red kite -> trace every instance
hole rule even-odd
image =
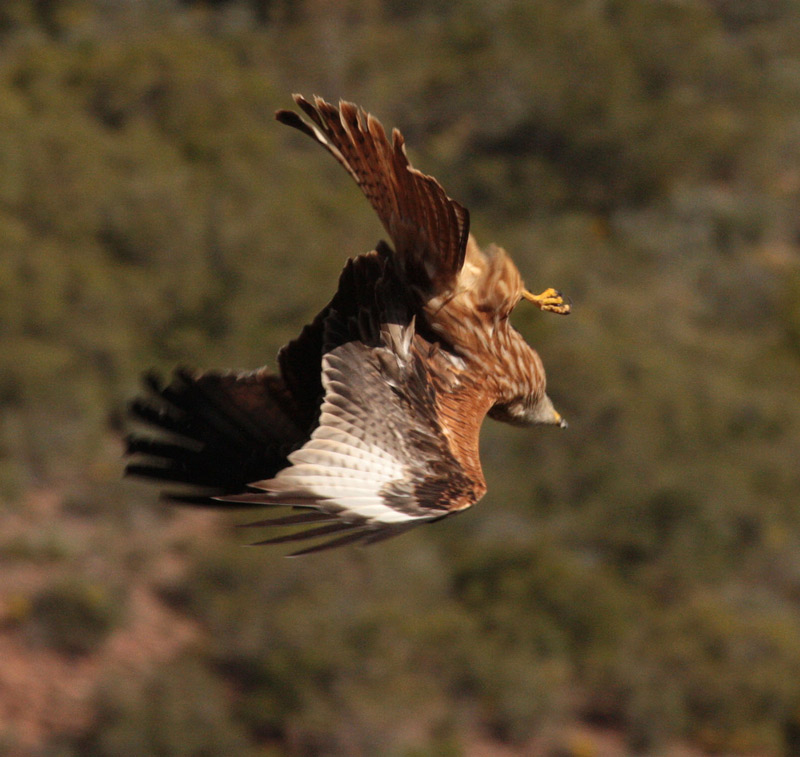
[[[479,459],[479,431],[485,415],[516,425],[566,424],[545,392],[545,374],[540,357],[510,324],[508,316],[522,298],[555,313],[569,313],[569,304],[553,288],[535,296],[524,288],[520,273],[505,251],[493,245],[482,251],[469,233],[468,210],[448,197],[439,183],[408,164],[402,135],[394,129],[390,141],[379,121],[353,104],[342,101],[338,108],[317,97],[311,102],[297,95],[293,99],[309,120],[292,111],[278,111],[277,119],[317,140],[352,176],[374,208],[392,242],[347,261],[332,300],[301,333],[278,352],[278,373],[263,368],[250,372],[191,372],[180,368],[167,386],[147,376],[150,396],[132,403],[132,416],[159,432],[156,439],[133,434],[128,440],[129,474],[185,485],[183,490],[164,493],[169,501],[198,504],[276,505],[297,508],[291,514],[252,524],[259,526],[308,526],[259,543],[265,544],[327,536],[335,537],[294,553],[300,554],[355,542],[372,543],[468,508],[480,499],[486,489]]]

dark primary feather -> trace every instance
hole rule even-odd
[[[129,408],[132,418],[158,432],[159,438],[143,436],[137,431],[127,437],[127,454],[135,459],[125,468],[128,474],[174,484],[188,485],[184,489],[167,491],[166,497],[183,503],[212,504],[210,497],[241,492],[250,481],[275,473],[286,465],[287,454],[303,441],[304,435],[291,415],[291,402],[279,377],[265,370],[243,373],[193,373],[185,369],[177,369],[169,385],[162,385],[152,373],[144,378],[151,396],[133,402]]]
[[[332,522],[337,520],[336,516],[331,514],[316,511],[277,517],[241,524],[238,526],[244,528],[280,526],[304,524],[324,522]]]

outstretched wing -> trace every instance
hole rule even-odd
[[[391,143],[379,121],[354,104],[342,101],[338,109],[317,96],[312,103],[299,95],[294,95],[295,102],[312,119],[310,124],[293,111],[281,110],[276,115],[278,120],[307,134],[323,145],[344,167],[357,183],[372,204],[403,262],[409,280],[430,294],[439,294],[451,289],[463,264],[469,231],[469,215],[467,210],[449,197],[435,179],[413,168],[406,157],[403,138],[399,131],[393,129]]]
[[[483,478],[462,464],[454,453],[441,422],[427,342],[415,337],[413,322],[407,326],[387,325],[382,326],[383,344],[372,347],[360,341],[348,341],[324,356],[322,378],[325,392],[319,424],[306,444],[288,456],[291,464],[271,479],[251,485],[260,491],[223,499],[247,504],[282,505],[311,508],[309,513],[256,522],[254,526],[315,524],[310,530],[280,536],[257,543],[272,544],[337,534],[334,539],[294,553],[302,554],[358,541],[369,543],[403,532],[420,523],[435,520],[474,504],[486,490]],[[473,426],[476,440],[479,421]],[[463,414],[470,415],[470,408],[463,407]]]
[[[147,395],[132,401],[129,410],[138,427],[127,438],[127,455],[133,458],[126,468],[128,474],[172,485],[164,496],[168,500],[201,505],[220,505],[211,497],[242,493],[251,482],[271,477],[288,464],[288,453],[305,443],[318,422],[324,392],[321,377],[323,353],[357,336],[360,312],[375,313],[377,289],[388,289],[382,282],[390,254],[379,245],[379,249],[346,262],[334,298],[300,334],[279,352],[280,376],[265,368],[247,372],[194,371],[178,368],[166,386],[152,373],[144,377]],[[368,317],[373,340],[377,338],[373,317]],[[398,294],[396,285],[388,288]],[[405,310],[400,319],[409,317]]]
[[[337,534],[333,540],[300,551],[310,552],[357,541],[374,542],[470,506],[486,491],[477,454],[478,429],[487,408],[479,383],[459,373],[460,360],[427,341],[415,328],[414,305],[396,273],[390,251],[381,247],[346,264],[336,295],[310,326],[281,352],[281,376],[263,369],[249,373],[191,372],[179,369],[166,387],[149,376],[150,397],[132,403],[132,415],[158,433],[155,438],[136,433],[128,438],[128,453],[134,457],[127,469],[130,474],[173,484],[168,500],[194,504],[285,505],[306,510],[253,525],[304,526],[310,530],[290,533],[261,543],[277,543]]]
[[[125,469],[127,474],[162,482],[172,487],[163,495],[170,501],[202,505],[220,504],[211,497],[242,492],[250,482],[274,474],[287,464],[287,456],[308,438],[301,413],[281,378],[265,368],[249,372],[195,372],[178,368],[169,384],[163,385],[154,374],[144,377],[149,396],[136,399],[130,406],[130,416],[150,429],[148,434],[136,431],[127,436],[127,455],[134,457]]]

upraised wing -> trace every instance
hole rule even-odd
[[[469,213],[463,206],[448,197],[437,180],[413,168],[406,157],[403,137],[397,129],[393,130],[390,143],[380,122],[354,104],[342,101],[337,108],[316,96],[312,104],[300,95],[294,95],[295,103],[312,119],[310,124],[293,111],[281,110],[275,115],[278,120],[307,134],[324,146],[343,166],[354,179],[371,203],[393,243],[395,250],[403,263],[408,281],[418,286],[428,295],[444,293],[451,289],[463,264],[469,231]]]

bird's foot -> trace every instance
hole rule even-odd
[[[571,303],[558,291],[552,288],[548,288],[539,295],[535,295],[523,289],[522,297],[527,300],[532,302],[538,306],[541,310],[553,312],[559,314],[569,314],[571,310]]]

